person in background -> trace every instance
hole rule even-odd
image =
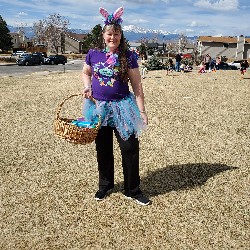
[[[177,53],[175,57],[176,61],[175,66],[175,70],[178,72],[180,72],[180,66],[182,58],[180,54],[181,53]]]
[[[219,70],[220,69],[221,57],[217,56],[219,57],[216,57],[216,70]]]
[[[202,63],[200,64],[198,73],[206,73],[205,63],[204,62],[200,62]]]
[[[146,205],[150,204],[150,200],[142,192],[140,188],[139,161],[139,142],[138,137],[147,126],[148,122],[147,114],[145,109],[143,88],[136,55],[127,48],[121,25],[122,21],[123,8],[119,7],[114,13],[110,14],[104,8],[100,8],[100,12],[105,19],[102,31],[100,42],[94,49],[90,49],[86,57],[86,63],[83,68],[82,75],[84,86],[83,94],[89,99],[85,100],[83,113],[86,118],[91,120],[97,115],[101,115],[102,119],[101,127],[98,132],[95,142],[96,146],[99,177],[99,188],[95,195],[95,199],[99,201],[103,200],[114,189],[114,163],[113,140],[113,134],[114,132],[119,145],[122,157],[122,162],[124,181],[124,194],[126,198],[135,200],[139,205]],[[129,83],[131,83],[133,94],[129,89]],[[90,98],[96,99],[96,106],[94,103]]]
[[[241,67],[240,66],[241,77],[243,80],[244,76],[245,72],[246,74],[247,69],[249,66],[249,64],[247,60],[243,60],[245,61],[242,61],[240,65]]]
[[[208,70],[209,70],[211,60],[211,56],[208,54],[206,54],[205,58],[204,56],[205,69]]]
[[[175,70],[175,66],[173,62],[172,58],[169,58],[167,64],[167,75],[169,75],[169,71],[171,73]]]
[[[209,65],[209,72],[212,72],[210,71],[215,72],[216,70],[216,59],[212,58]]]

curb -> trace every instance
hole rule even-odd
[[[0,63],[0,66],[9,66],[16,65],[16,63]]]

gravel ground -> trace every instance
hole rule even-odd
[[[113,193],[102,202],[96,202],[93,197],[97,187],[98,176],[94,143],[85,146],[73,145],[54,136],[53,129],[56,108],[65,96],[79,92],[81,88],[80,72],[42,75],[34,74],[29,76],[0,78],[1,97],[0,119],[1,123],[0,186],[0,250],[28,249],[38,250],[91,249],[205,249],[249,249],[250,235],[250,169],[250,72],[241,80],[239,71],[218,71],[214,73],[199,74],[195,71],[191,73],[175,73],[170,76],[164,71],[150,71],[143,80],[150,126],[140,138],[141,146],[140,155],[141,187],[153,202],[150,206],[143,207],[123,197],[123,179],[118,144],[115,142],[116,185]],[[63,107],[62,115],[67,117],[80,115],[81,97],[76,97],[69,100]]]

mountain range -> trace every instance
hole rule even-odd
[[[160,42],[179,39],[178,38],[180,34],[175,33],[171,33],[166,31],[160,30],[143,29],[134,25],[129,25],[127,26],[123,26],[123,28],[124,34],[127,40],[131,42],[137,42],[143,39],[152,40]],[[25,26],[27,27],[23,27],[26,37],[31,38],[34,36],[33,28],[31,27]],[[74,29],[70,29],[70,31],[75,33],[82,34],[86,34],[92,31],[90,30]],[[13,32],[17,32],[18,31],[18,27],[8,25],[8,27],[11,33]],[[194,37],[190,37],[189,40],[193,40],[196,38]]]

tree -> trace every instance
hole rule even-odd
[[[102,28],[100,24],[98,24],[92,29],[90,33],[89,32],[83,42],[83,46],[82,49],[83,53],[87,53],[90,48],[99,47],[103,41],[102,32]]]
[[[141,43],[141,45],[137,47],[138,52],[139,50],[139,55],[145,59],[146,61],[147,59],[147,48],[145,43]]]
[[[87,35],[83,41],[82,47],[82,51],[83,53],[87,53],[88,52],[90,48],[96,48],[94,47],[101,48],[103,44],[103,33],[102,26],[99,24],[97,24],[91,31],[91,32],[87,34]],[[125,43],[127,48],[130,48],[130,46],[127,39],[125,37]]]
[[[1,33],[0,40],[0,48],[2,51],[2,52],[11,48],[12,48],[13,43],[11,42],[12,38],[9,32],[10,32],[5,21],[0,14],[0,35]]]
[[[183,52],[186,47],[188,43],[188,39],[187,38],[184,34],[180,34],[178,40],[178,46],[177,44],[178,48],[178,52],[180,53]]]
[[[69,22],[69,20],[59,14],[51,14],[46,18],[44,19],[34,23],[33,28],[35,35],[35,39],[37,43],[45,43],[48,47],[51,52],[55,52],[57,53],[59,52],[59,48],[61,48],[61,52],[64,52],[65,48],[65,35],[68,30]]]
[[[40,19],[39,21],[34,23],[33,26],[34,36],[35,44],[44,44],[46,42],[45,33],[45,29],[42,21]]]
[[[161,61],[158,59],[156,55],[153,55],[148,61],[147,66],[146,66],[148,70],[158,70],[162,69],[163,66]]]

